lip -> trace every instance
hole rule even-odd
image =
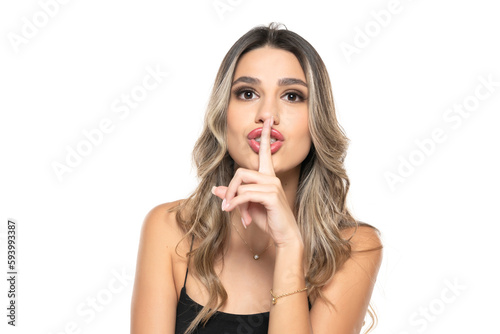
[[[247,138],[250,139],[254,139],[261,136],[261,135],[263,128],[261,127],[253,130],[248,134]],[[273,128],[271,128],[271,138],[275,138],[278,141],[284,141],[284,138],[282,134],[277,130]]]
[[[249,133],[247,137],[249,145],[255,151],[253,152],[259,153],[260,145],[261,144],[254,139],[257,138],[261,136],[262,130],[262,126],[261,128],[257,128],[253,130]],[[273,154],[277,152],[283,144],[284,138],[282,134],[277,130],[273,128],[271,128],[271,138],[275,138],[276,142],[271,144],[270,146],[271,150],[271,154]]]

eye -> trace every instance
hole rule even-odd
[[[257,95],[253,90],[246,88],[245,88],[235,91],[235,95],[236,95],[238,99],[244,100],[248,100],[249,101],[254,99]]]
[[[302,95],[296,92],[289,92],[285,94],[286,100],[290,102],[300,102],[304,101],[304,99]]]

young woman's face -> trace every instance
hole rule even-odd
[[[309,92],[307,87],[305,75],[297,58],[290,52],[284,50],[267,47],[263,47],[250,51],[241,57],[235,70],[230,100],[227,112],[227,142],[229,154],[235,162],[237,168],[242,167],[258,171],[259,166],[258,143],[247,138],[253,129],[261,129],[266,119],[274,115],[274,124],[271,129],[278,131],[282,138],[277,138],[281,143],[271,144],[272,160],[276,174],[298,171],[302,162],[306,157],[311,147],[311,139],[308,126],[308,105],[307,100]],[[271,134],[271,142],[276,134]]]

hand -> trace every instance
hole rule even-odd
[[[294,216],[282,187],[280,179],[276,177],[273,164],[270,145],[271,127],[274,121],[272,117],[264,122],[259,149],[259,171],[240,168],[236,171],[228,187],[222,186],[214,187],[213,194],[224,200],[222,209],[229,212],[238,207],[240,211],[244,228],[253,222],[263,230],[270,234],[277,248],[302,239]]]

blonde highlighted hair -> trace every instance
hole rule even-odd
[[[226,132],[227,110],[234,73],[239,59],[244,54],[252,50],[266,46],[289,51],[296,56],[306,76],[309,92],[309,126],[312,142],[310,152],[302,163],[294,209],[294,213],[303,238],[307,271],[306,280],[309,296],[313,298],[320,297],[333,306],[320,290],[351,255],[350,239],[343,239],[340,233],[343,229],[355,227],[355,233],[360,224],[379,230],[371,225],[355,220],[345,205],[350,183],[344,165],[344,161],[349,142],[336,118],[331,86],[326,67],[315,49],[304,38],[285,28],[281,30],[279,24],[272,23],[268,26],[255,27],[242,36],[230,49],[221,63],[214,84],[205,116],[202,132],[193,149],[193,161],[196,167],[199,184],[190,196],[178,206],[172,209],[184,234],[183,239],[193,235],[199,242],[199,246],[186,254],[192,261],[193,273],[208,290],[209,300],[184,333],[191,334],[199,324],[205,324],[227,300],[227,293],[214,269],[215,259],[222,254],[230,233],[230,214],[220,210],[220,200],[210,192],[213,185],[228,185],[234,174],[234,162],[227,151]],[[372,322],[368,332],[376,325],[377,316],[369,309]]]

